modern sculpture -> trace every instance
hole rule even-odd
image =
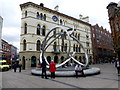
[[[63,65],[72,59],[77,63],[85,67],[84,74],[87,75],[91,75],[98,74],[100,73],[100,69],[95,67],[91,68],[90,67],[86,68],[87,67],[89,62],[88,60],[88,56],[83,46],[79,40],[75,37],[74,38],[73,31],[74,33],[74,28],[71,28],[67,29],[67,30],[60,27],[56,27],[54,28],[48,32],[45,38],[42,43],[40,58],[40,62],[42,63],[43,59],[45,60],[48,65],[47,64],[47,68],[49,68],[49,64],[46,58],[45,53],[46,49],[57,39],[63,37],[67,37],[68,39],[69,44],[68,53],[68,57],[63,63],[59,64],[56,65],[57,68]],[[79,44],[83,50],[85,55],[86,60],[85,64],[78,61],[74,58],[75,52],[71,52],[73,53],[69,52],[71,51],[71,42],[70,40],[71,38]],[[75,76],[75,72],[73,68],[73,70],[64,70],[64,68],[60,70],[57,70],[56,72],[56,76]],[[31,74],[36,75],[41,75],[42,73],[41,69],[40,68],[36,68],[36,69],[31,70]],[[56,30],[59,29],[63,30],[63,32],[59,32],[53,35],[49,36],[51,33],[52,32]],[[50,75],[50,73],[51,72],[47,71],[47,75]]]
[[[48,65],[47,67],[49,67],[49,64],[46,58],[45,53],[46,49],[57,39],[61,37],[67,37],[69,42],[68,55],[68,59],[67,59],[62,63],[55,66],[58,67],[59,67],[63,65],[72,59],[77,63],[85,67],[88,66],[88,61],[89,63],[88,58],[88,56],[83,46],[79,40],[75,37],[73,36],[74,28],[70,28],[66,30],[60,27],[56,27],[54,28],[48,32],[43,42],[42,43],[41,51],[40,58],[40,60],[41,64],[44,58],[45,60]],[[75,52],[71,53],[73,54],[70,53],[71,49],[71,43],[70,38],[71,38],[79,44],[83,50],[85,54],[86,61],[85,64],[82,63],[78,61],[73,57],[75,54]],[[63,32],[57,33],[49,37],[49,35],[52,33],[50,32],[54,32],[55,30],[59,29],[63,30]],[[50,42],[48,44],[48,41],[52,41]],[[52,39],[54,40],[51,40]]]

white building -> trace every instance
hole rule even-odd
[[[65,29],[73,28],[73,27],[77,30],[74,32],[74,36],[80,40],[80,41],[85,48],[89,56],[89,59],[93,60],[92,59],[92,51],[91,32],[91,24],[88,23],[70,16],[66,15],[55,10],[52,10],[46,7],[41,3],[40,5],[30,2],[28,2],[20,5],[22,13],[21,23],[20,48],[20,60],[21,60],[23,65],[23,69],[25,69],[27,67],[36,67],[39,62],[40,50],[41,47],[40,47],[44,38],[48,31],[49,31],[57,26],[63,27]],[[46,53],[45,53],[48,60],[49,61],[53,59],[56,63],[60,63],[67,58],[68,42],[67,38],[66,38],[63,40],[60,38],[53,43],[50,46],[46,51]],[[71,39],[72,44],[71,47],[71,52],[76,52],[76,56],[75,57],[76,59],[84,62],[85,57],[83,51],[77,42],[73,41],[73,39]],[[62,30],[58,29],[57,32],[52,33],[54,34],[58,32],[62,32]],[[71,61],[72,63],[72,60]]]
[[[3,19],[0,15],[0,60],[2,57],[2,44],[1,43],[2,31]]]

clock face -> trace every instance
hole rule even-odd
[[[57,16],[54,16],[52,17],[53,21],[56,21],[54,22],[58,21],[58,17]]]

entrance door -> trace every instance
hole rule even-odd
[[[31,58],[31,67],[36,67],[36,58],[37,57],[33,56]]]
[[[23,55],[22,62],[22,67],[24,71],[25,69],[25,57]]]
[[[57,63],[58,63],[58,56],[55,56],[54,58],[54,62]]]

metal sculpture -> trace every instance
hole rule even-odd
[[[72,59],[77,63],[85,67],[88,65],[88,56],[83,46],[79,40],[75,37],[73,36],[74,28],[70,28],[66,30],[67,29],[63,29],[62,27],[56,27],[54,28],[48,32],[45,38],[42,43],[41,52],[40,56],[40,60],[41,64],[43,60],[44,59],[48,65],[47,67],[49,67],[49,64],[46,58],[45,53],[46,49],[57,39],[63,36],[64,36],[68,37],[69,43],[68,55],[68,59],[67,59],[62,63],[55,66],[58,67],[59,67],[63,65]],[[85,64],[82,63],[78,61],[74,58],[75,52],[71,53],[73,54],[70,53],[71,49],[71,43],[70,38],[71,38],[77,42],[81,47],[83,50],[85,54],[86,61]],[[63,30],[63,32],[57,33],[49,37],[48,37],[51,33],[52,32],[56,30],[59,29]],[[47,42],[50,41],[50,43]],[[52,39],[54,40],[51,40]]]

